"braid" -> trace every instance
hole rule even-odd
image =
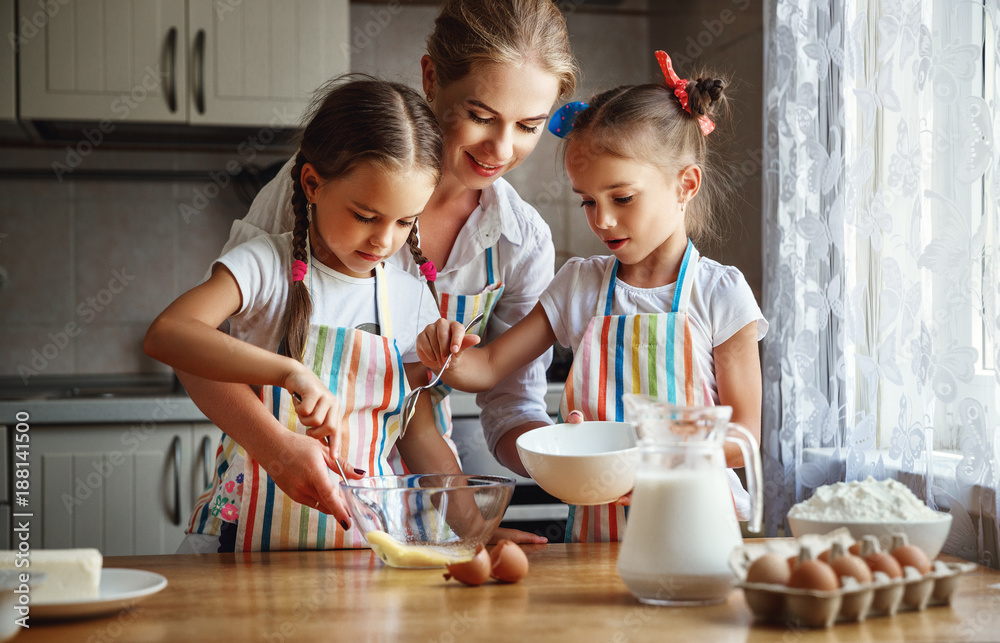
[[[414,260],[418,267],[429,261],[423,254],[418,242],[418,235],[417,224],[415,221],[408,236],[407,241],[409,249]],[[427,280],[427,283],[436,303],[439,303],[434,281]]]
[[[288,297],[285,336],[288,355],[301,361],[305,346],[312,306],[308,288],[304,281],[292,281]],[[292,259],[308,263],[307,244],[309,228],[308,203],[301,182],[301,173],[306,160],[303,154],[298,152],[292,172],[293,185],[292,206],[294,218],[292,241]],[[291,280],[291,273],[287,276]]]
[[[721,99],[724,87],[724,81],[720,79],[704,78],[699,77],[694,81],[689,82],[687,88],[692,115],[702,115],[711,114],[713,104]]]

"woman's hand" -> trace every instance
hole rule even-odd
[[[292,395],[294,402],[294,409],[303,425],[309,427],[306,432],[309,437],[316,438],[328,448],[328,455],[331,461],[339,456],[341,444],[341,414],[338,399],[319,379],[315,374],[300,363],[294,361],[295,365],[283,380],[282,386]]]
[[[335,517],[345,529],[350,528],[351,520],[349,512],[336,483],[337,475],[332,478],[330,474],[337,466],[330,456],[328,447],[322,441],[286,430],[275,450],[269,452],[267,461],[259,461],[278,487],[284,491],[292,500],[306,506],[316,508]],[[362,477],[365,472],[343,462],[345,475],[354,479]]]
[[[440,319],[426,327],[424,331],[418,336],[416,347],[418,356],[426,367],[435,372],[440,371],[448,357],[453,356],[449,368],[456,366],[460,355],[466,349],[476,345],[480,342],[480,336],[472,334],[467,335],[463,324],[445,319]]]
[[[490,540],[488,544],[495,544],[501,540],[509,540],[519,544],[545,544],[549,541],[545,537],[524,531],[506,528],[497,528]]]

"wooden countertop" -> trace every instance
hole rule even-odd
[[[741,590],[735,590],[726,603],[714,606],[673,608],[642,605],[630,595],[616,571],[618,543],[558,544],[524,547],[532,564],[527,578],[512,586],[493,583],[471,588],[442,578],[442,570],[399,570],[384,566],[369,550],[121,557],[105,558],[104,567],[126,567],[157,572],[170,580],[167,588],[129,609],[104,617],[66,622],[43,622],[33,619],[15,641],[26,643],[37,641],[287,641],[365,640],[478,641],[711,641],[977,641],[996,640],[1000,631],[1000,572],[981,567],[962,577],[951,606],[869,619],[862,623],[838,624],[827,630],[804,630],[754,624]]]

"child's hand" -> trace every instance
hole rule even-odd
[[[306,434],[328,445],[330,459],[338,459],[341,445],[340,423],[342,418],[337,397],[309,370],[298,363],[296,368],[285,378],[283,387],[293,396],[295,410],[301,423],[308,427]]]
[[[451,365],[455,365],[461,352],[480,343],[479,335],[467,334],[464,327],[461,323],[444,319],[438,319],[435,323],[428,325],[418,337],[416,346],[418,355],[423,365],[437,373],[443,366],[449,355],[454,354]]]

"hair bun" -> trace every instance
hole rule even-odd
[[[721,79],[703,78],[698,78],[695,82],[689,83],[688,95],[689,93],[689,102],[692,112],[699,115],[704,115],[709,114],[712,104],[719,100],[722,96],[725,83]]]

